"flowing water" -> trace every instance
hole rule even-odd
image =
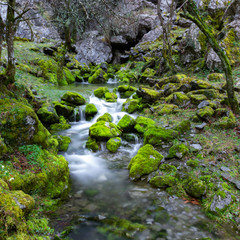
[[[130,160],[137,152],[142,145],[142,140],[137,137],[130,143],[123,140],[121,146],[116,153],[112,154],[107,151],[104,143],[102,143],[102,150],[96,153],[93,153],[85,148],[86,143],[90,126],[95,123],[97,118],[107,112],[111,114],[113,118],[113,122],[117,123],[125,113],[121,111],[122,103],[126,100],[118,98],[117,103],[108,103],[93,96],[89,96],[89,102],[95,104],[98,110],[98,114],[90,121],[85,121],[83,107],[80,108],[81,118],[80,122],[73,122],[71,129],[62,132],[59,134],[71,137],[72,141],[67,152],[64,155],[68,161],[72,180],[72,187],[71,198],[57,213],[58,217],[53,220],[55,229],[61,232],[66,225],[70,223],[74,226],[68,235],[69,239],[80,240],[130,239],[129,238],[140,240],[151,239],[163,240],[161,239],[176,240],[199,239],[209,237],[212,239],[230,239],[215,233],[212,229],[211,221],[202,213],[200,206],[185,203],[182,199],[168,195],[165,191],[153,188],[147,182],[133,182],[129,180],[127,167]],[[145,226],[143,229],[136,224],[141,224]],[[83,94],[83,85],[80,93]]]

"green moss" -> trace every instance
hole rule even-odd
[[[167,97],[165,100],[167,103],[171,103],[180,106],[178,105],[183,105],[190,101],[190,99],[185,94],[180,92],[175,92],[177,93],[174,93]]]
[[[117,137],[121,135],[121,131],[119,130],[118,126],[112,123],[107,122],[103,121],[98,121],[98,122],[92,125],[89,130],[89,136],[98,140],[106,140],[113,137]]]
[[[95,105],[93,104],[87,104],[85,110],[86,119],[89,120],[90,120],[96,115],[98,111]]]
[[[213,89],[199,89],[201,90],[197,90],[189,92],[189,93],[186,95],[190,97],[192,95],[204,95],[208,98],[206,99],[212,99],[221,98],[221,97],[217,90]]]
[[[186,164],[191,167],[194,168],[198,167],[199,165],[199,160],[195,159],[196,160],[193,159],[191,159],[187,161]]]
[[[209,106],[207,106],[203,108],[198,110],[197,115],[199,118],[204,120],[208,119],[212,117],[214,113],[214,110]]]
[[[73,92],[69,92],[69,91],[65,93],[61,98],[63,100],[72,104],[77,105],[75,106],[84,105],[86,103],[86,99],[81,95],[79,93]]]
[[[228,117],[223,117],[219,119],[211,125],[217,128],[223,129],[227,129],[234,128],[236,126],[237,122],[237,121],[233,113],[232,112],[231,110]]]
[[[159,172],[160,170],[161,172],[173,175],[175,175],[175,174],[177,171],[176,167],[172,165],[168,164],[161,164],[159,168]]]
[[[130,116],[126,114],[120,119],[120,120],[117,125],[118,125],[118,126],[121,130],[123,132],[131,132],[133,130],[136,123],[135,119]]]
[[[148,102],[149,103],[155,102],[157,100],[161,97],[161,93],[155,90],[147,88],[141,88],[138,92],[137,90],[137,95],[142,98],[144,102]]]
[[[56,131],[65,130],[71,128],[71,125],[67,123],[66,119],[62,116],[60,116],[59,121],[59,123],[54,124],[50,125],[50,127],[51,131],[55,132]]]
[[[148,144],[148,143],[153,145],[154,146],[161,146],[162,142],[169,142],[175,139],[179,136],[179,133],[177,131],[170,129],[165,129],[161,127],[149,127],[144,133],[144,144]]]
[[[192,88],[192,90],[207,89],[213,88],[213,86],[208,82],[207,81],[194,79],[194,80],[191,81],[190,84]]]
[[[99,98],[103,98],[105,95],[105,93],[109,92],[109,89],[106,87],[99,87],[98,89],[94,90],[94,95]]]
[[[63,66],[63,70],[64,76],[68,84],[70,84],[74,82],[75,82],[75,77],[74,76],[68,68],[64,67]]]
[[[100,150],[100,144],[95,140],[97,139],[89,137],[86,143],[86,148],[93,151],[94,152],[98,152],[96,151]]]
[[[56,135],[57,136],[53,136],[55,140],[56,139],[58,142],[58,150],[61,151],[66,152],[68,148],[70,143],[71,143],[71,141],[70,137],[66,136]]]
[[[188,120],[184,120],[180,122],[180,123],[173,127],[173,130],[175,130],[182,134],[185,133],[190,130],[191,126],[191,122]]]
[[[139,150],[136,156],[132,158],[128,166],[129,171],[130,169],[129,175],[132,179],[136,180],[147,174],[149,174],[154,171],[157,170],[160,163],[163,158],[163,156],[158,152],[154,149],[154,147],[149,144],[148,144],[139,149]]]
[[[218,82],[224,79],[224,75],[219,73],[212,73],[207,76],[208,80],[214,82]]]
[[[37,114],[39,118],[41,121],[42,122],[48,124],[58,123],[59,122],[59,118],[53,105],[51,104],[45,103],[37,112]]]
[[[121,144],[121,138],[117,137],[118,138],[112,138],[107,141],[106,146],[109,151],[113,153],[115,153],[117,151]]]
[[[140,80],[141,82],[145,82],[143,81],[147,79],[145,78],[151,78],[155,76],[156,72],[155,70],[150,68],[146,68],[142,74]]]
[[[150,184],[154,186],[155,187],[163,188],[168,187],[174,186],[176,184],[177,180],[176,178],[170,175],[166,175],[162,176],[157,176],[153,177],[150,181]]]
[[[96,70],[93,75],[88,78],[88,82],[92,84],[105,83],[106,83],[107,79],[107,74],[100,68]]]
[[[136,112],[138,109],[139,111],[139,100],[135,99],[128,99],[127,101],[123,103],[123,106],[122,111],[125,111],[129,113],[130,114]]]
[[[201,94],[194,94],[190,95],[191,94],[188,95],[190,99],[192,104],[197,105],[201,102],[208,99],[207,98],[205,95]]]
[[[184,144],[179,144],[172,146],[169,150],[169,155],[168,153],[167,158],[180,158],[180,159],[185,156],[189,153],[189,148]]]
[[[114,93],[106,92],[105,94],[105,98],[107,102],[116,102],[117,100],[117,95]]]
[[[154,126],[156,123],[155,121],[149,118],[144,117],[140,116],[139,115],[136,119],[136,124],[134,128],[138,133],[143,134],[150,126]]]
[[[1,156],[8,152],[8,149],[5,143],[3,137],[2,139],[0,134],[0,159],[1,157]]]
[[[106,113],[104,114],[97,119],[97,121],[103,121],[108,122],[112,122],[113,120],[112,116],[108,113]]]
[[[196,178],[189,178],[183,182],[183,186],[187,193],[191,196],[197,198],[201,198],[206,192],[206,184],[202,181]]]
[[[173,104],[161,104],[159,105],[155,107],[154,106],[154,111],[158,113],[160,115],[169,114],[173,114],[179,111],[179,110],[178,106],[177,106]]]
[[[123,98],[128,98],[132,95],[137,91],[137,88],[133,87],[129,85],[122,85],[118,86],[118,89],[117,89],[120,94],[120,97]]]

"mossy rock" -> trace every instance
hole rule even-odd
[[[131,133],[123,133],[122,135],[122,139],[126,140],[128,142],[136,143],[138,138],[137,137],[135,134]]]
[[[183,105],[189,102],[190,101],[189,97],[185,94],[181,92],[178,92],[174,93],[167,97],[165,100],[167,103],[171,103],[180,106],[178,105]]]
[[[97,121],[99,121],[112,122],[113,120],[113,119],[111,115],[112,114],[106,113],[104,114],[97,119]]]
[[[64,152],[66,152],[68,149],[69,145],[71,142],[71,138],[67,136],[57,135],[52,137],[55,137],[53,138],[57,140],[59,144],[58,145],[58,150]]]
[[[191,159],[186,162],[187,166],[194,168],[198,167],[199,163],[200,163],[199,160],[195,159],[196,160],[193,159]]]
[[[95,105],[93,104],[87,104],[85,110],[85,115],[87,120],[91,120],[98,112],[98,111]]]
[[[201,198],[205,195],[206,191],[206,186],[205,182],[202,181],[197,178],[189,178],[183,182],[183,187],[189,195],[195,198]]]
[[[100,146],[98,142],[97,142],[95,138],[93,138],[89,137],[86,143],[86,148],[93,151],[94,152],[98,152],[96,151],[100,150]]]
[[[224,75],[220,73],[212,73],[208,75],[207,78],[209,81],[214,82],[218,82],[223,80],[224,79]]]
[[[65,67],[63,67],[63,70],[64,76],[68,84],[70,84],[74,82],[75,82],[75,77],[69,69]]]
[[[150,127],[155,125],[156,123],[155,121],[149,118],[144,117],[142,116],[138,116],[136,119],[136,124],[134,128],[138,133],[142,134]]]
[[[168,164],[161,164],[159,168],[159,171],[165,174],[175,175],[177,171],[177,168],[175,166]]]
[[[107,81],[107,74],[100,68],[96,70],[93,75],[88,78],[88,82],[92,84],[106,83]]]
[[[39,120],[35,112],[28,106],[14,100],[0,99],[0,131],[5,143],[13,146],[18,145],[38,144],[44,147],[48,147],[48,139],[50,134],[46,128],[42,124]]]
[[[137,91],[137,88],[134,87],[129,85],[122,85],[118,86],[118,89],[117,89],[120,94],[120,97],[123,98],[128,98],[132,95]]]
[[[144,144],[151,144],[154,146],[161,146],[162,144],[162,142],[170,142],[175,139],[179,137],[179,133],[176,131],[175,130],[162,128],[163,127],[151,126],[153,127],[149,127],[144,133]]]
[[[141,98],[142,98],[143,101],[148,103],[152,103],[156,101],[161,98],[161,93],[155,90],[147,88],[142,88],[137,91],[137,95]]]
[[[92,138],[94,138],[101,141],[102,140],[108,140],[109,138],[118,137],[121,135],[121,132],[117,125],[116,125],[113,123],[111,123],[103,121],[98,121],[89,128],[89,136]]]
[[[8,151],[8,149],[5,143],[3,137],[2,139],[0,134],[0,159],[1,157],[1,156],[7,153]]]
[[[137,99],[128,99],[127,101],[123,103],[123,106],[122,111],[125,111],[130,114],[136,112],[138,109],[139,111],[139,100]]]
[[[71,125],[67,123],[66,119],[62,116],[60,116],[59,121],[59,123],[57,123],[50,125],[50,129],[52,133],[53,130],[53,132],[57,131],[64,130],[71,128]]]
[[[177,182],[177,179],[173,176],[169,175],[165,175],[163,176],[156,176],[154,177],[150,180],[150,184],[154,186],[154,187],[163,188],[174,186]]]
[[[118,125],[118,126],[121,130],[123,132],[132,132],[134,129],[134,127],[136,123],[135,119],[130,116],[126,114],[120,119],[120,120],[117,125]]]
[[[148,144],[138,150],[138,152],[136,156],[132,158],[128,166],[129,171],[130,169],[129,175],[131,179],[136,180],[140,178],[145,175],[149,174],[152,172],[157,170],[163,157],[160,153],[156,151],[152,145]]]
[[[14,199],[21,209],[23,211],[24,215],[26,215],[32,211],[35,205],[35,202],[33,198],[29,195],[24,193],[24,192],[20,190],[18,191],[11,191],[10,194],[12,197]]]
[[[197,113],[197,115],[200,119],[205,120],[209,120],[214,114],[214,110],[209,106],[207,106],[203,108],[198,110]]]
[[[207,98],[205,95],[201,94],[191,94],[193,95],[188,95],[190,99],[192,104],[197,105],[203,101],[208,99]]]
[[[54,107],[56,111],[59,116],[64,116],[64,118],[69,119],[74,115],[74,108],[69,106],[67,106],[57,102],[53,103],[56,105]]]
[[[118,138],[112,138],[107,141],[106,146],[106,147],[110,152],[115,153],[117,151],[121,144],[121,138],[117,137]]]
[[[173,130],[175,130],[182,134],[185,133],[190,130],[191,126],[191,124],[190,120],[184,120],[180,122],[180,123],[173,127]]]
[[[222,129],[229,129],[233,128],[237,125],[237,121],[233,113],[232,112],[231,110],[229,113],[229,116],[223,117],[219,119],[211,125],[214,127]]]
[[[37,111],[37,114],[39,118],[41,121],[42,122],[46,124],[51,124],[58,123],[59,121],[59,116],[58,116],[56,111],[53,105],[54,104],[50,104],[46,103]]]
[[[108,102],[117,102],[117,97],[116,93],[114,93],[106,92],[105,95],[105,100]]]
[[[86,103],[86,99],[81,95],[79,93],[71,92],[67,92],[60,98],[63,100],[70,103],[75,105],[77,106],[84,105]]]
[[[150,78],[155,76],[156,72],[155,70],[150,68],[146,68],[142,74],[140,80],[140,82],[143,82],[147,79],[145,78]]]
[[[210,89],[214,87],[208,82],[207,81],[194,79],[194,81],[193,79],[190,83],[192,90],[206,89]]]
[[[201,89],[199,90],[192,91],[188,93],[187,92],[187,96],[191,97],[189,96],[193,95],[205,95],[209,100],[214,99],[221,98],[221,96],[217,90],[213,89]]]
[[[95,90],[94,91],[94,95],[99,98],[104,98],[105,97],[105,93],[109,92],[109,89],[106,87],[100,87]]]
[[[169,149],[169,153],[166,158],[170,159],[173,158],[178,158],[180,159],[187,155],[189,153],[189,149],[186,145],[182,143],[183,144],[178,144],[173,146]]]
[[[157,112],[159,115],[172,114],[179,112],[179,110],[178,106],[177,106],[173,104],[161,104],[155,107],[154,108],[154,112]]]

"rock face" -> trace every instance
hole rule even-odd
[[[111,46],[105,41],[103,36],[97,31],[91,31],[84,34],[84,39],[76,43],[76,49],[78,53],[76,57],[76,58],[80,63],[84,63],[88,64],[90,63],[99,64],[103,62],[110,62],[112,59],[112,53]]]

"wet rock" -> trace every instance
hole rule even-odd
[[[60,98],[63,100],[72,104],[77,105],[75,106],[83,105],[87,102],[86,101],[84,97],[78,93],[72,92],[67,92]]]
[[[117,97],[116,93],[112,92],[113,93],[107,92],[105,94],[105,100],[108,102],[117,102]]]
[[[93,104],[87,104],[85,110],[85,115],[87,120],[91,120],[98,112],[98,111],[95,105]]]
[[[113,120],[112,116],[108,113],[106,113],[104,114],[97,119],[97,121],[103,121],[108,122],[112,122]]]
[[[210,206],[209,211],[217,215],[222,213],[230,206],[234,199],[234,196],[229,192],[225,190],[219,190],[214,196]]]
[[[130,116],[126,114],[125,114],[118,123],[119,124],[117,124],[120,129],[124,132],[130,132],[135,129],[134,128],[134,127],[136,123],[135,119]]]
[[[99,98],[103,98],[105,95],[105,93],[109,92],[109,89],[106,87],[100,87],[95,90],[94,91],[94,95]]]
[[[149,174],[154,171],[157,170],[160,163],[163,158],[163,156],[154,149],[154,147],[149,144],[148,144],[139,149],[139,150],[136,156],[132,158],[128,166],[129,171],[129,175],[131,179],[136,180],[147,174]]]
[[[89,137],[86,143],[86,148],[93,151],[94,152],[96,152],[101,149],[100,146],[100,145],[95,138],[93,138]]]
[[[110,152],[115,153],[117,151],[121,144],[121,138],[117,137],[118,138],[113,138],[109,139],[106,145],[106,147]]]

